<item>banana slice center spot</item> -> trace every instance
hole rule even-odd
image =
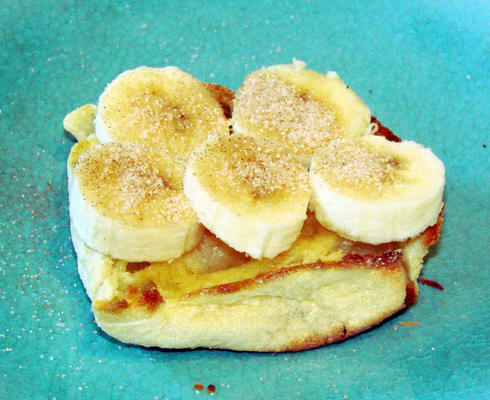
[[[330,143],[321,154],[318,161],[317,168],[322,174],[323,179],[333,187],[342,191],[350,193],[356,196],[361,196],[365,198],[378,197],[384,192],[390,191],[397,181],[398,170],[401,169],[404,163],[400,158],[393,155],[387,154],[380,149],[377,149],[361,140],[335,140]]]
[[[127,71],[120,75],[106,88],[99,101],[98,118],[100,122],[98,136],[107,137],[104,141],[137,142],[163,147],[177,156],[185,159],[196,146],[205,140],[209,132],[227,136],[229,132],[228,124],[220,105],[206,88],[195,78],[181,70],[140,67],[134,70]]]
[[[238,92],[234,108],[259,132],[262,137],[277,141],[285,141],[293,146],[297,152],[310,152],[314,149],[320,147],[327,141],[342,134],[343,128],[338,124],[335,113],[328,105],[317,100],[306,91],[287,83],[268,71],[258,71],[247,78]]]
[[[121,103],[113,109],[106,108],[105,114],[109,129],[114,132],[119,132],[117,136],[134,138],[134,132],[138,132],[139,139],[156,140],[168,139],[169,135],[174,138],[180,138],[185,139],[184,135],[188,135],[192,134],[194,127],[193,119],[189,116],[187,111],[180,105],[172,103],[168,96],[154,88],[145,88],[136,92],[125,100],[122,96],[117,100]]]
[[[133,144],[109,143],[94,147],[80,156],[75,167],[75,172],[83,195],[103,216],[120,218],[125,221],[144,225],[177,223],[192,213],[181,190],[181,172],[173,173],[170,169],[172,160],[166,160],[162,154],[152,151],[147,146]]]
[[[279,160],[274,159],[274,155],[269,152],[258,153],[249,148],[242,148],[240,153],[236,152],[231,153],[229,158],[225,160],[226,168],[233,177],[238,179],[249,191],[251,196],[258,200],[271,195],[278,190],[284,189],[286,181],[283,171],[278,169],[276,164]],[[259,148],[258,151],[263,150]]]
[[[293,198],[303,199],[310,192],[306,169],[290,155],[276,147],[272,143],[254,138],[238,135],[234,135],[224,139],[224,138],[209,144],[196,160],[196,167],[198,171],[206,171],[202,176],[202,184],[207,188],[209,192],[233,202],[238,199],[241,204],[251,209],[269,205],[277,207],[277,202],[288,201]]]
[[[179,105],[172,105],[166,97],[161,93],[154,89],[146,89],[139,93],[130,100],[129,112],[125,115],[125,123],[139,127],[143,125],[147,128],[141,133],[148,136],[153,133],[157,133],[161,134],[163,130],[167,134],[174,134],[182,135],[189,131],[193,125],[192,120]]]

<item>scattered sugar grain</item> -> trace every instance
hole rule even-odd
[[[306,170],[288,154],[277,149],[257,139],[241,136],[231,137],[221,140],[209,145],[205,152],[201,155],[198,161],[203,168],[208,170],[209,181],[218,182],[228,182],[224,186],[233,190],[240,186],[248,188],[252,196],[257,199],[262,199],[278,191],[287,190],[291,196],[308,190],[308,184]],[[220,162],[211,162],[211,160],[220,160]]]
[[[348,140],[334,140],[328,144],[318,162],[318,169],[326,181],[338,188],[349,188],[367,194],[374,191],[378,193],[386,189],[386,187],[395,181],[395,170],[399,163],[392,157],[383,154],[375,150],[368,145],[360,141]]]
[[[148,147],[136,144],[130,144],[111,143],[104,145],[100,145],[81,155],[75,168],[75,173],[79,181],[83,193],[101,213],[125,217],[130,216],[141,219],[147,218],[157,223],[162,222],[170,222],[177,223],[181,219],[191,214],[190,207],[187,203],[182,201],[182,196],[173,182],[169,173],[155,161]],[[112,196],[106,196],[109,191]]]
[[[279,134],[283,141],[291,145],[294,153],[312,153],[314,149],[322,147],[324,143],[341,134],[343,130],[337,123],[334,111],[325,104],[318,101],[306,93],[284,82],[268,71],[262,70],[249,75],[237,93],[234,109],[238,121],[242,120],[256,129],[260,136],[273,140]],[[270,132],[274,132],[271,137]]]

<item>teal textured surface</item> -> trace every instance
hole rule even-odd
[[[2,1],[0,11],[2,48],[0,62],[0,399],[178,399],[209,398],[206,389],[197,394],[193,387],[197,383],[216,385],[215,399],[456,399],[490,398],[488,233],[489,207],[488,151],[490,106],[489,96],[490,8],[484,1],[398,1],[315,2],[250,1],[246,2],[108,1]],[[88,102],[95,103],[106,84],[124,70],[141,65],[177,65],[204,81],[212,81],[236,89],[249,71],[268,65],[290,62],[293,57],[306,61],[310,68],[323,72],[334,69],[363,98],[375,115],[401,137],[428,145],[444,162],[447,170],[446,209],[442,239],[427,261],[422,276],[439,281],[445,288],[444,292],[422,285],[418,304],[376,328],[340,344],[304,352],[284,354],[263,354],[205,350],[165,351],[125,345],[108,337],[96,327],[76,267],[76,258],[70,241],[65,163],[72,143],[63,133],[62,120],[66,113]],[[418,321],[420,326],[404,327],[399,321]]]

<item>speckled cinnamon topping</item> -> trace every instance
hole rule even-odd
[[[178,168],[174,161],[165,157],[161,152],[154,152],[146,146],[135,144],[108,143],[94,147],[80,156],[75,167],[75,174],[83,197],[99,212],[104,216],[121,218],[126,222],[130,221],[140,224],[156,225],[171,222],[175,223],[194,214],[191,209],[182,192],[180,179],[181,173],[175,172]]]
[[[323,178],[333,186],[339,188],[346,190],[353,190],[357,193],[367,195],[371,193],[378,193],[388,188],[395,180],[395,170],[399,163],[394,157],[386,155],[361,140],[352,140],[335,140],[328,144],[317,160],[317,170],[321,172]]]
[[[228,134],[228,124],[222,109],[218,103],[204,85],[190,75],[176,68],[157,68],[141,67],[134,70],[127,71],[116,78],[103,93],[99,102],[99,113],[98,118],[103,122],[104,126],[112,140],[124,142],[140,142],[154,146],[163,146],[176,155],[180,157],[186,158],[193,148],[204,140],[209,133]]]
[[[325,104],[318,101],[307,94],[281,80],[268,71],[260,70],[249,75],[237,92],[234,109],[238,115],[234,118],[239,126],[243,120],[246,124],[250,124],[260,137],[268,138],[275,141],[282,141],[293,146],[290,148],[296,153],[302,153],[311,154],[316,148],[320,147],[327,141],[338,135],[342,134],[343,130],[336,121],[335,113]]]
[[[286,192],[290,197],[309,191],[309,185],[305,168],[289,154],[267,141],[255,138],[238,135],[233,135],[208,144],[205,151],[198,157],[199,168],[206,170],[205,184],[213,187],[213,191],[225,190],[231,193],[239,193],[247,195],[254,199],[260,200],[279,192]]]

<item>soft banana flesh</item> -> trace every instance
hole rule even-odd
[[[71,152],[75,155],[69,159],[69,177],[70,215],[73,228],[88,245],[97,250],[114,258],[130,261],[160,261],[175,258],[192,248],[201,240],[202,229],[182,190],[183,166],[161,151],[154,151],[143,144],[127,143],[110,143],[93,146],[87,139],[76,144]]]
[[[323,147],[327,142],[337,137],[355,137],[370,133],[369,127],[371,117],[370,110],[358,96],[333,72],[324,75],[304,68],[304,63],[296,62],[292,65],[278,65],[259,70],[249,74],[237,92],[233,109],[233,130],[238,133],[268,139],[284,147],[306,165],[310,164],[312,156],[316,149]]]
[[[311,206],[315,211],[317,219],[326,227],[349,239],[374,244],[404,240],[415,236],[436,222],[441,209],[445,178],[444,165],[429,149],[413,142],[394,143],[377,136],[366,136],[356,139],[332,141],[325,149],[317,152],[313,158],[310,175],[313,192]]]
[[[96,135],[103,144],[110,141],[121,142],[140,142],[155,147],[161,147],[174,156],[186,159],[192,150],[210,134],[229,135],[229,125],[222,108],[204,84],[189,74],[175,67],[158,68],[140,67],[120,74],[104,91],[100,97],[95,120]]]
[[[238,251],[244,252],[255,258],[271,258],[288,249],[299,234],[304,221],[311,192],[306,169],[296,160],[286,152],[266,140],[238,135],[233,135],[228,137],[212,138],[196,149],[189,159],[184,180],[184,191],[198,215],[201,222],[222,240]]]

